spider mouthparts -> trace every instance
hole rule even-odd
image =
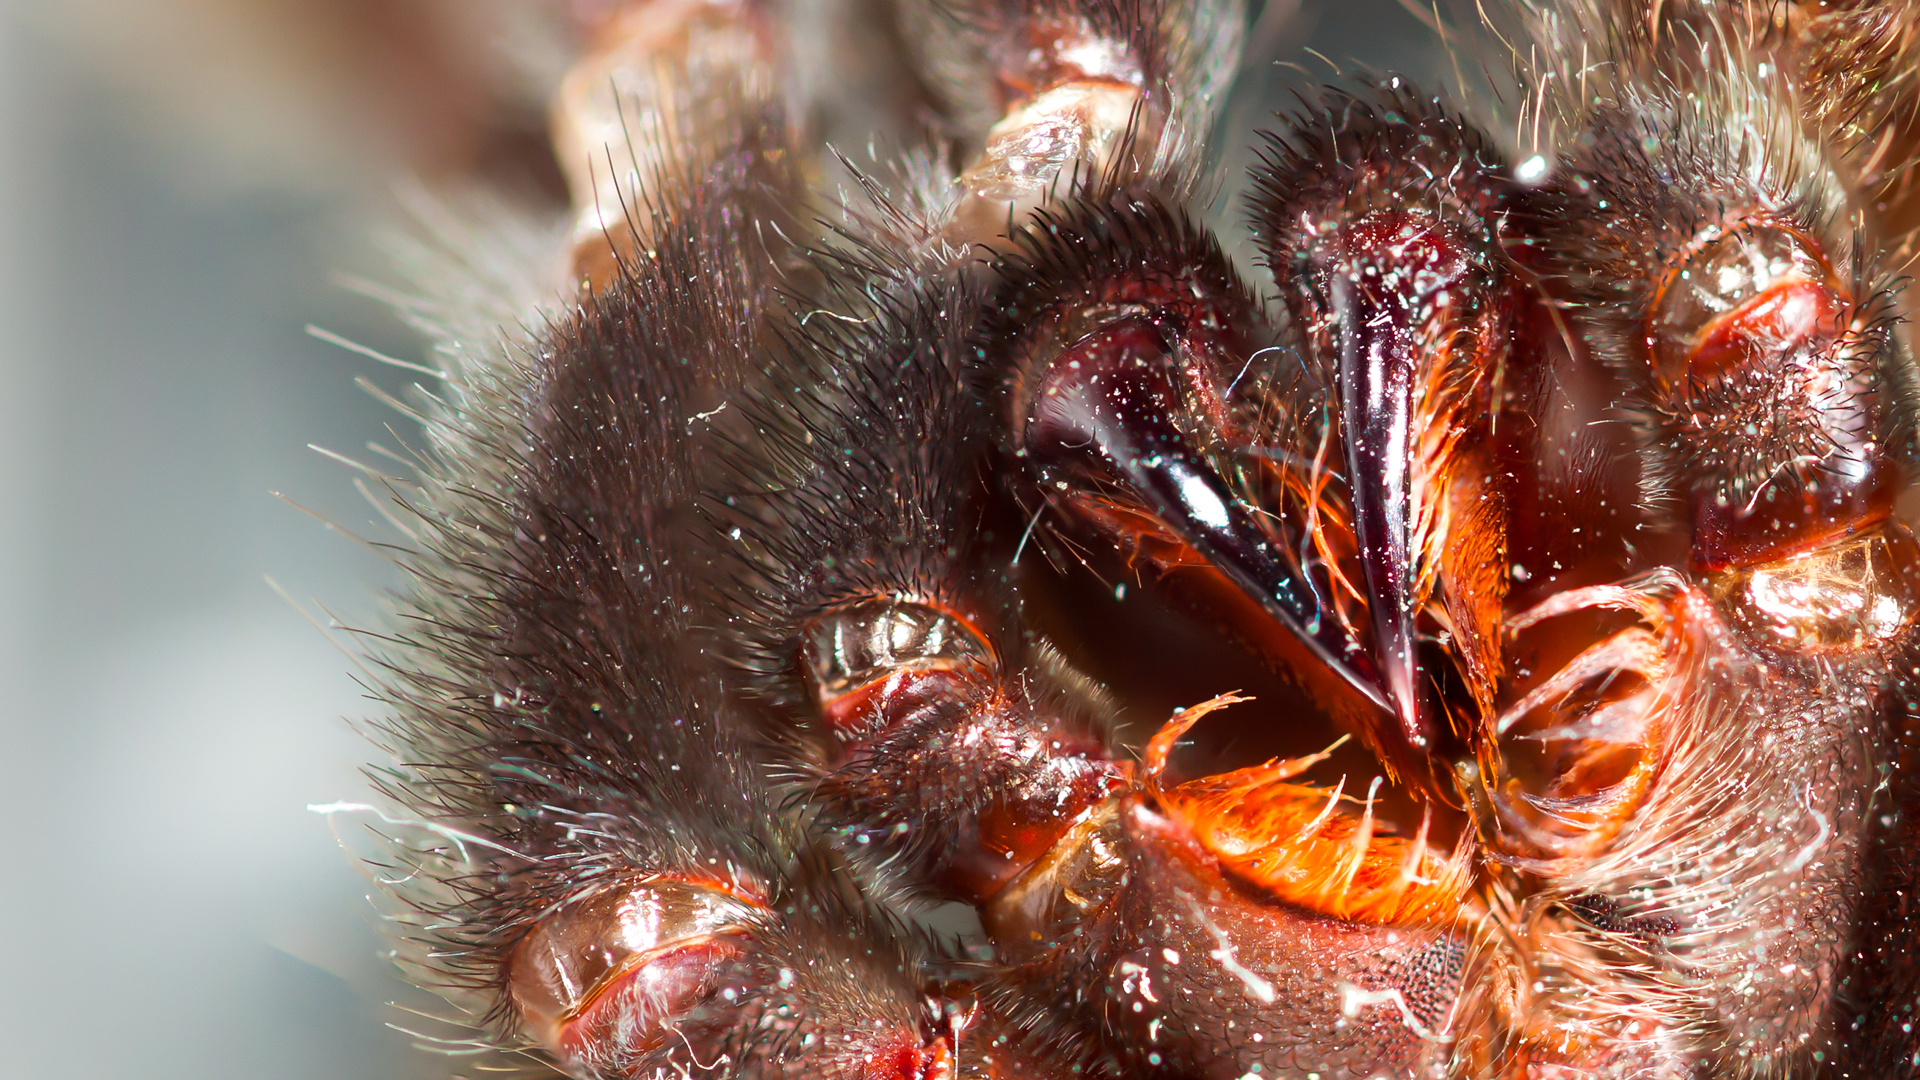
[[[1033,398],[1022,440],[1033,461],[1065,488],[1082,487],[1090,480],[1119,484],[1168,528],[1220,570],[1307,645],[1322,662],[1379,709],[1390,708],[1374,658],[1360,648],[1340,621],[1324,616],[1314,588],[1284,560],[1221,470],[1180,426],[1181,398],[1167,354],[1170,347],[1152,320],[1140,316],[1119,321],[1084,338],[1052,365]]]
[[[1253,700],[1240,695],[1225,695],[1177,713],[1149,743],[1142,758],[1155,805],[1230,876],[1270,897],[1344,920],[1385,925],[1441,924],[1458,916],[1472,873],[1469,853],[1456,838],[1449,855],[1446,841],[1435,833],[1435,804],[1410,790],[1395,791],[1380,776],[1364,789],[1348,790],[1350,774],[1331,787],[1305,779],[1305,774],[1328,761],[1349,738],[1343,735],[1324,751],[1171,784],[1162,783],[1173,744],[1203,718],[1221,708]],[[1419,809],[1418,825],[1410,818],[1409,795]],[[1440,832],[1452,831],[1443,808]]]
[[[1370,336],[1360,335],[1348,358],[1355,370],[1342,380],[1349,416],[1345,433],[1358,552],[1347,578],[1358,585],[1366,615],[1338,613],[1327,598],[1338,592],[1324,563],[1301,557],[1275,536],[1240,481],[1194,431],[1197,408],[1164,328],[1147,316],[1131,316],[1111,323],[1066,348],[1035,385],[1022,434],[1025,452],[1042,473],[1044,485],[1098,528],[1126,529],[1125,514],[1136,512],[1254,601],[1311,655],[1302,659],[1331,673],[1321,702],[1361,736],[1389,774],[1440,793],[1431,760],[1450,747],[1449,711],[1436,697],[1434,667],[1454,660],[1422,646],[1415,618],[1435,593],[1461,593],[1450,576],[1437,585],[1421,546],[1431,542],[1432,524],[1413,520],[1433,502],[1453,499],[1452,482],[1422,458],[1407,432],[1419,420],[1422,367],[1415,363],[1406,312],[1391,317],[1392,296],[1352,303],[1358,312],[1381,311]]]
[[[1415,555],[1411,549],[1414,397],[1417,365],[1407,327],[1411,321],[1404,298],[1357,273],[1335,277],[1333,295],[1336,318],[1352,330],[1340,353],[1338,370],[1353,513],[1373,635],[1375,659],[1380,668],[1389,709],[1400,725],[1400,734],[1411,747],[1424,750],[1432,742],[1417,696],[1413,625]]]

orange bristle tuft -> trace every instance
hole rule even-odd
[[[1383,781],[1376,778],[1364,803],[1345,795],[1345,778],[1331,790],[1290,781],[1328,758],[1345,738],[1320,753],[1268,763],[1156,790],[1162,809],[1189,829],[1197,840],[1233,875],[1270,893],[1275,899],[1335,918],[1384,925],[1432,924],[1449,920],[1459,910],[1471,879],[1471,864],[1465,849],[1444,855],[1427,847],[1432,815],[1427,814],[1413,839],[1382,831],[1375,817],[1375,797]],[[1248,699],[1228,694],[1178,713],[1149,743],[1143,763],[1150,782],[1161,774],[1175,741],[1207,713]]]

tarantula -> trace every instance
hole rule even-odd
[[[1905,518],[1920,428],[1899,282],[1913,225],[1920,7],[1866,0],[1517,3],[1446,32],[1492,76],[1459,106],[1390,74],[1325,88],[1264,132],[1240,217],[1260,260],[1238,266],[1202,221],[1206,139],[1248,16],[1236,0],[901,0],[896,20],[936,111],[925,148],[861,165],[824,153],[793,75],[796,9],[765,0],[637,0],[600,6],[554,105],[554,140],[576,204],[563,281],[545,296],[506,285],[548,249],[494,247],[428,275],[448,299],[410,309],[442,340],[440,382],[407,408],[426,432],[409,481],[390,481],[410,584],[396,632],[373,637],[394,765],[380,770],[406,956],[500,1060],[592,1078],[1891,1076],[1916,1071],[1915,621],[1920,555]],[[853,194],[825,201],[819,177],[838,168]]]

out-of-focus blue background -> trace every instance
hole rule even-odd
[[[392,574],[382,561],[271,494],[275,492],[349,528],[373,528],[347,471],[305,448],[312,442],[356,454],[401,421],[352,385],[359,374],[396,389],[403,375],[306,336],[308,322],[404,357],[422,348],[384,309],[335,285],[335,273],[390,278],[371,239],[393,214],[391,184],[410,171],[453,171],[464,153],[462,100],[443,93],[450,72],[482,81],[526,68],[528,43],[511,41],[511,13],[447,45],[439,35],[482,0],[0,0],[0,846],[0,1078],[311,1078],[439,1076],[458,1065],[412,1050],[388,1001],[405,993],[388,972],[361,875],[308,804],[360,797],[367,748],[341,718],[369,713],[345,656],[266,584],[267,576],[352,623],[377,621]],[[1224,125],[1240,140],[1270,106],[1270,91],[1329,76],[1301,47],[1424,75],[1438,66],[1429,35],[1392,0],[1308,4],[1302,13],[1276,7],[1257,27],[1246,82]],[[442,42],[434,63],[410,64],[408,49]]]

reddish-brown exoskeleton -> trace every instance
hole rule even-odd
[[[1920,415],[1896,276],[1907,224],[1915,12],[1904,5],[1518,4],[1488,25],[1508,47],[1519,133],[1504,144],[1445,102],[1392,75],[1312,95],[1263,139],[1244,210],[1260,265],[1237,268],[1195,216],[1203,138],[1248,14],[1230,0],[905,0],[889,26],[920,60],[912,92],[942,117],[949,170],[916,156],[896,175],[823,157],[792,111],[797,10],[746,0],[609,4],[556,98],[555,135],[576,208],[557,305],[497,349],[450,331],[451,392],[430,399],[410,555],[420,627],[385,653],[400,760],[385,785],[429,839],[397,835],[427,975],[472,1009],[480,1040],[583,1077],[1743,1077],[1904,1074],[1920,1046],[1903,1017],[1915,996],[1911,743],[1920,553],[1904,516]],[[856,187],[828,226],[812,223],[810,185],[830,165]]]

